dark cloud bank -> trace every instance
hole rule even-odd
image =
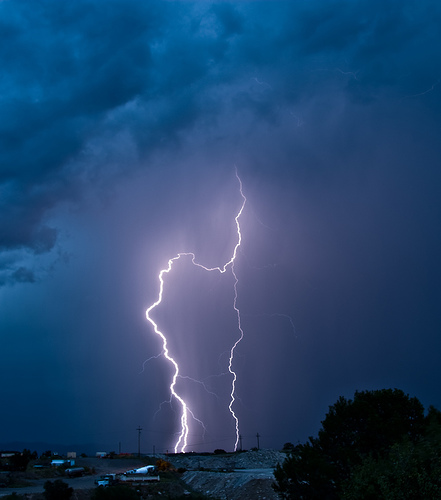
[[[234,218],[241,203],[234,171],[237,166],[248,202],[241,221],[244,239],[237,263],[239,300],[245,336],[237,351],[237,410],[246,447],[254,446],[257,431],[264,447],[278,447],[314,435],[329,404],[357,389],[398,387],[440,408],[439,385],[440,320],[440,107],[441,102],[440,37],[441,6],[435,1],[321,1],[269,2],[78,1],[74,2],[3,0],[0,4],[0,294],[2,441],[100,442],[111,448],[136,449],[136,426],[142,425],[144,447],[171,448],[177,428],[176,409],[164,404],[171,371],[162,357],[143,362],[162,351],[143,314],[158,295],[158,272],[178,251],[195,251],[207,266],[228,260],[235,238]],[[186,378],[180,385],[207,426],[206,433],[195,423],[190,440],[195,449],[231,448],[234,442],[233,424],[227,412],[229,380],[225,373],[226,351],[237,334],[232,305],[232,280],[215,275],[206,276],[183,263],[167,284],[167,302],[156,314],[171,336],[174,353],[183,362],[183,375],[205,381],[207,390]]]

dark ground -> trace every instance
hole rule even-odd
[[[214,498],[220,500],[276,500],[277,496],[271,486],[273,479],[272,472],[277,463],[283,461],[285,454],[271,450],[258,450],[240,453],[213,455],[197,455],[189,454],[161,456],[163,460],[170,462],[173,470],[161,474],[160,482],[136,487],[142,499],[167,498]],[[129,458],[120,459],[78,458],[75,465],[90,469],[92,474],[77,478],[68,478],[64,476],[53,477],[48,480],[61,479],[75,489],[71,500],[89,500],[96,486],[94,480],[102,474],[119,473],[155,462],[156,458],[137,459]],[[34,471],[22,475],[21,479],[28,481],[31,485],[20,488],[0,488],[0,497],[16,492],[19,498],[30,500],[43,500],[44,484],[49,478],[36,478]]]

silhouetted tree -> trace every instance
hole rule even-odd
[[[334,499],[341,498],[342,486],[350,480],[354,472],[369,460],[378,461],[386,459],[393,446],[406,441],[412,446],[421,440],[428,425],[428,421],[424,416],[424,408],[416,398],[411,398],[402,391],[395,389],[356,392],[353,400],[346,400],[343,396],[329,409],[317,438],[310,438],[306,444],[296,446],[283,463],[277,467],[274,474],[276,481],[274,488],[282,498],[317,499]],[[439,416],[432,411],[431,421],[435,422]]]
[[[16,470],[24,471],[30,461],[37,458],[39,456],[35,450],[32,454],[29,449],[24,449],[22,453],[17,453],[10,458],[10,462],[13,469]]]
[[[441,498],[441,412],[430,406],[425,422],[424,434],[415,443],[406,438],[402,441],[392,446],[387,456],[376,459],[372,456],[365,459],[361,465],[355,468],[352,475],[342,486],[342,498],[346,500],[375,500],[379,499],[398,500],[404,498],[408,500],[433,500]]]
[[[317,444],[316,440],[309,438],[309,442],[297,445],[284,461],[282,465],[278,464],[274,473],[276,481],[274,488],[282,499],[305,499],[326,500],[333,497],[333,485],[331,479],[335,474],[334,466],[328,462]]]

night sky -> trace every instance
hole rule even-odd
[[[2,0],[0,10],[0,443],[61,443],[79,446],[96,442],[110,450],[137,451],[137,426],[142,426],[141,449],[171,452],[179,430],[179,404],[168,404],[172,367],[162,355],[162,345],[144,313],[159,297],[159,272],[180,252],[193,252],[205,267],[221,266],[228,262],[238,238],[235,218],[242,204],[236,168],[247,200],[240,221],[242,239],[234,265],[244,339],[236,348],[233,367],[237,375],[234,409],[239,419],[244,448],[256,447],[259,432],[261,448],[277,448],[315,436],[328,408],[339,396],[352,397],[355,390],[398,388],[441,410],[441,66],[441,3],[436,0],[318,0],[258,1],[74,0]],[[190,258],[181,258],[165,278],[163,301],[153,313],[181,370],[177,386],[201,424],[190,418],[189,450],[234,449],[235,429],[228,407],[232,376],[227,371],[228,351],[239,336],[231,268],[223,274],[192,267]]]

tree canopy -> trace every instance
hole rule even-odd
[[[281,498],[333,500],[339,498],[353,499],[410,498],[440,498],[441,486],[441,454],[439,445],[441,441],[441,413],[433,407],[429,408],[428,416],[424,416],[424,408],[417,398],[411,398],[399,389],[384,389],[380,390],[356,392],[353,401],[340,397],[325,416],[317,438],[310,437],[306,443],[295,446],[282,465],[278,465],[274,474],[276,480],[274,487]],[[415,497],[409,496],[411,481],[413,490],[417,492]],[[396,479],[400,471],[401,483]]]

